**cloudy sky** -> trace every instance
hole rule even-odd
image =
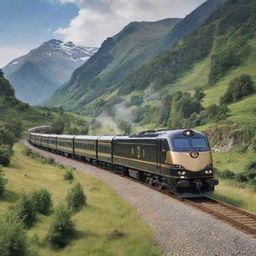
[[[80,45],[91,46],[100,46],[104,39],[117,33],[126,25],[132,21],[154,21],[166,18],[177,17],[184,17],[206,0],[0,0],[0,67],[5,65],[14,58],[24,54],[33,48],[37,47],[45,41],[55,38],[73,42]]]

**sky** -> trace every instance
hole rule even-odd
[[[91,46],[100,46],[105,39],[118,33],[124,26],[133,21],[154,21],[166,18],[179,17],[184,17],[206,0],[0,0],[0,67],[2,67],[15,58],[27,53],[32,49],[37,47],[46,41],[54,38],[66,41],[71,41],[78,45]]]

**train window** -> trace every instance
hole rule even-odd
[[[186,148],[190,148],[190,146],[189,139],[185,138],[174,138],[174,144],[175,148],[179,149]]]
[[[191,139],[192,145],[193,147],[197,147],[202,148],[208,147],[208,145],[205,139],[203,138],[193,138]]]

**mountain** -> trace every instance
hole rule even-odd
[[[128,25],[119,33],[113,37],[105,40],[96,54],[91,57],[87,62],[76,70],[74,72],[69,82],[60,88],[46,103],[50,106],[63,105],[63,107],[75,108],[86,104],[108,91],[113,90],[123,78],[130,72],[159,54],[164,38],[181,19],[176,18],[172,19],[166,19],[155,22],[133,22]]]
[[[116,89],[121,86],[123,81],[127,75],[152,59],[165,50],[174,46],[177,41],[189,34],[197,28],[203,25],[207,18],[219,8],[227,0],[208,0],[194,11],[182,20],[174,19],[168,19],[156,22],[134,22],[125,27],[121,32],[112,38],[108,38],[102,45],[97,54],[86,63],[74,72],[70,81],[65,85],[59,88],[56,92],[46,103],[46,105],[53,106],[62,106],[68,109],[79,111],[84,110],[86,114],[91,114],[93,108],[99,110],[99,105],[103,106],[104,99],[97,101],[95,99],[101,96],[115,94]],[[95,102],[94,106],[89,105],[93,102]],[[118,98],[112,101],[117,102]],[[96,111],[95,115],[100,111]]]
[[[39,47],[29,52],[28,54],[15,59],[3,68],[4,73],[7,78],[15,88],[17,98],[33,105],[39,104],[52,95],[57,88],[69,80],[72,72],[90,58],[98,49],[94,47],[87,47],[77,46],[70,42],[64,42],[60,40],[53,39],[44,43]]]
[[[177,42],[181,39],[188,35],[198,28],[202,26],[210,15],[212,14],[224,4],[227,0],[208,0],[193,11],[188,15],[173,28],[173,30],[168,33],[163,43],[164,47],[169,48],[171,47]]]

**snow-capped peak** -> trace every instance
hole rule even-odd
[[[62,57],[67,57],[75,61],[84,61],[89,59],[98,49],[97,47],[92,47],[76,46],[73,42],[69,41],[70,42],[64,42],[60,40],[54,39],[51,40],[46,42],[41,45],[41,49],[42,48],[45,55],[48,56],[54,55],[55,54],[64,56]]]

